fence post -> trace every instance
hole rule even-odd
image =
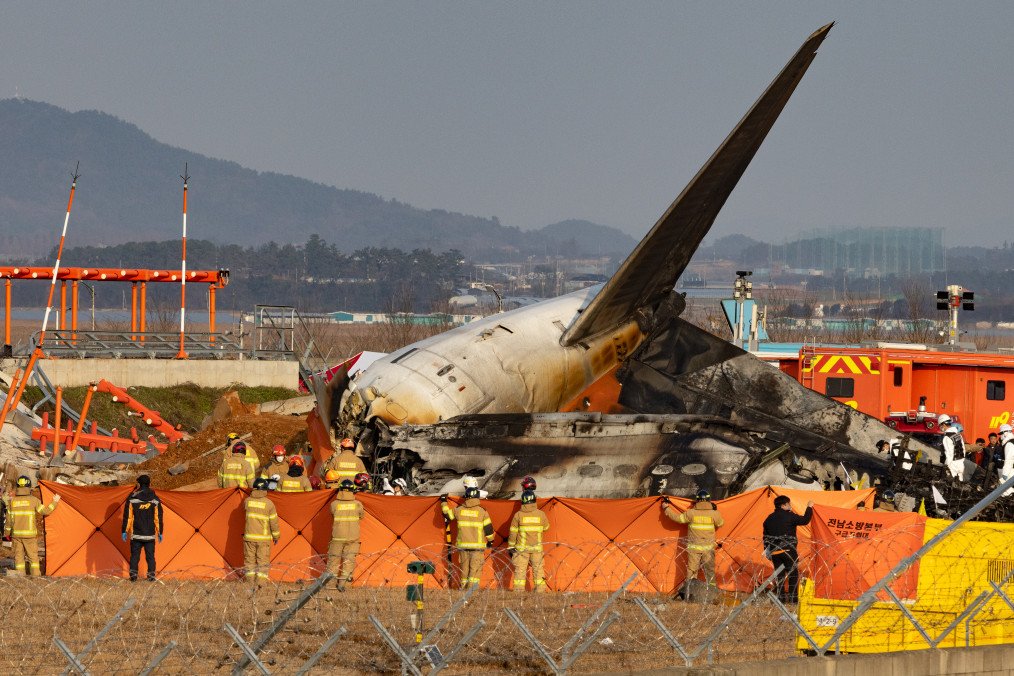
[[[370,614],[369,619],[384,640],[393,651],[398,655],[401,660],[402,666],[402,672],[409,671],[416,676],[422,676],[422,672],[415,665],[411,656],[404,650],[376,617]]]
[[[734,608],[727,618],[707,636],[695,652],[691,654],[691,660],[696,660],[706,647],[710,651],[712,643],[720,634],[738,615],[743,610],[750,605],[766,590],[767,586],[783,572],[784,566],[779,565],[773,572],[744,602]]]
[[[313,582],[314,583],[304,590],[300,595],[278,618],[273,625],[264,631],[251,645],[252,651],[256,656],[263,648],[311,598],[323,588],[325,584],[335,577],[331,572],[325,572]],[[249,653],[243,656],[232,671],[233,676],[238,676],[249,664]]]
[[[569,641],[565,644],[561,650],[561,659],[566,661],[569,652],[575,644],[590,627],[619,597],[626,589],[640,574],[635,572],[617,590],[613,592],[599,608],[594,612]]]
[[[244,653],[246,657],[245,665],[253,663],[264,676],[270,676],[270,672],[260,660],[255,652],[252,648],[240,635],[237,630],[228,623],[222,627],[230,636],[237,645]]]
[[[555,661],[543,645],[538,640],[530,630],[511,608],[505,608],[504,611],[520,630],[525,638],[529,641],[548,665],[554,674],[561,675],[562,671]]]
[[[684,661],[687,667],[691,666],[692,661],[682,646],[662,622],[640,597],[634,601],[648,617],[660,632],[667,642],[677,651]]]
[[[176,641],[170,641],[167,645],[146,667],[138,676],[148,676],[153,673],[155,669],[171,652],[177,645]]]
[[[302,676],[308,672],[339,639],[348,632],[344,625],[328,638],[316,653],[306,660],[299,670],[296,676]]]

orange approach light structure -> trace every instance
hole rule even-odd
[[[93,268],[70,267],[60,268],[56,280],[61,282],[60,307],[60,330],[76,332],[78,327],[78,292],[79,282],[128,282],[132,284],[131,295],[131,331],[146,332],[146,292],[148,283],[181,283],[185,274],[180,270]],[[5,281],[4,308],[4,345],[9,351],[11,341],[12,280],[53,280],[53,269],[46,267],[0,266],[0,277]],[[209,333],[215,333],[216,290],[225,287],[229,280],[229,270],[190,270],[185,273],[187,282],[209,284],[208,310],[209,314]],[[68,309],[66,287],[70,282],[70,320],[67,326]]]

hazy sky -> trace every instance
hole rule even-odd
[[[808,35],[831,19],[837,21],[804,80],[720,216],[713,234],[741,232],[776,242],[813,228],[889,225],[945,227],[945,241],[990,244],[1014,239],[1014,85],[1014,2],[945,3],[403,2],[56,3],[35,1],[4,4],[0,26],[0,99],[19,95],[74,110],[99,109],[135,124],[160,141],[249,166],[375,193],[420,207],[499,217],[503,223],[530,229],[568,218],[583,218],[641,235],[649,228]]]

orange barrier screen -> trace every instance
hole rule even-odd
[[[659,497],[618,500],[554,498],[539,501],[551,524],[546,547],[547,579],[550,589],[604,591],[615,589],[635,572],[642,574],[630,590],[672,592],[683,583],[686,549],[677,545],[687,529],[663,516]],[[243,500],[247,493],[237,488],[199,492],[157,491],[164,505],[165,540],[156,547],[160,575],[193,578],[232,578],[242,566]],[[47,503],[55,491],[63,497],[59,507],[46,519],[47,573],[52,576],[125,575],[130,547],[119,538],[122,509],[132,487],[76,487],[42,481],[43,498]],[[432,559],[438,570],[426,584],[445,585],[448,575],[442,516],[436,497],[397,497],[365,494],[358,496],[365,508],[360,559],[356,571],[357,584],[381,585],[405,583],[405,563],[420,558]],[[843,510],[851,511],[858,503],[871,502],[873,491],[813,492],[763,487],[716,503],[727,523],[716,533],[721,546],[716,557],[718,585],[725,590],[751,591],[756,582],[771,573],[771,563],[762,556],[762,525],[778,495],[788,495],[799,513],[810,499],[821,505],[812,523],[824,543],[829,536],[817,520]],[[272,577],[285,580],[309,579],[322,572],[332,524],[328,506],[334,495],[330,490],[307,493],[271,493],[281,524],[280,542],[272,548]],[[505,547],[510,521],[519,504],[515,501],[483,500],[496,529],[495,547]],[[485,586],[496,586],[509,562],[503,557],[488,557]],[[809,557],[809,528],[800,528],[800,553],[804,562]],[[673,498],[673,506],[682,512],[691,502]]]

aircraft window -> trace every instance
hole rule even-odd
[[[991,380],[987,382],[987,389],[986,396],[987,400],[1004,401],[1005,399],[1005,381]]]
[[[417,351],[417,348],[411,348],[401,355],[393,359],[391,363],[398,363],[413,353]]]
[[[894,387],[901,387],[903,383],[903,376],[904,370],[901,366],[894,369],[894,382],[893,380]]]
[[[846,398],[854,397],[854,379],[850,378],[828,378],[826,382],[826,388],[825,393],[827,397]]]

